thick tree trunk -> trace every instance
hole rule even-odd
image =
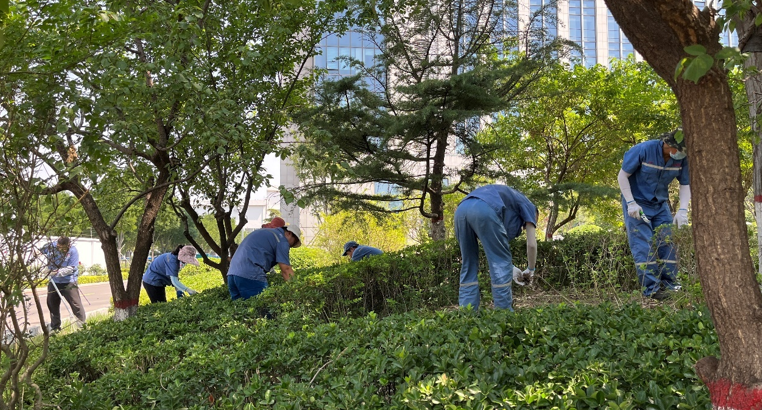
[[[156,189],[146,196],[145,204],[143,214],[137,232],[136,245],[130,266],[127,287],[124,299],[120,300],[118,306],[116,297],[114,301],[115,309],[115,320],[119,320],[134,315],[138,305],[143,276],[147,259],[152,246],[154,233],[155,222],[165,195],[169,187],[164,184],[168,181],[169,177],[168,172],[162,171],[157,179],[155,186],[159,186],[164,185],[163,187]]]
[[[749,409],[762,407],[762,352],[759,348],[762,343],[762,295],[756,281],[748,246],[743,207],[744,194],[742,186],[735,117],[730,90],[725,72],[715,67],[696,84],[674,76],[675,68],[683,57],[688,57],[683,48],[693,44],[702,44],[712,56],[720,50],[719,32],[710,11],[701,12],[688,0],[605,0],[612,14],[636,49],[673,88],[680,104],[691,170],[693,229],[699,277],[714,322],[720,345],[721,360],[711,357],[701,359],[696,366],[697,373],[708,387],[714,409]]]
[[[758,257],[759,267],[758,273],[762,275],[762,141],[758,140],[754,142],[753,151],[753,174],[754,210],[756,222],[758,248]],[[762,133],[758,133],[758,138],[762,138]],[[759,102],[762,103],[762,98]]]
[[[749,104],[749,112],[750,122],[752,129],[756,135],[753,139],[753,189],[754,211],[757,228],[758,252],[759,269],[758,273],[762,274],[762,140],[762,128],[759,116],[762,105],[762,75],[751,75],[745,82],[745,88]],[[751,31],[757,29],[755,22],[755,16],[750,13],[745,19],[738,21],[737,28],[739,38],[746,39],[751,35]],[[757,67],[762,67],[762,53],[758,52],[752,52],[744,63],[746,68]]]

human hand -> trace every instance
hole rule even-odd
[[[678,228],[684,225],[688,225],[688,220],[687,209],[679,209],[676,213],[673,219],[673,224],[677,226]]]
[[[533,281],[534,277],[534,269],[530,269],[528,268],[522,272],[523,281],[528,285],[531,285]]]
[[[523,272],[518,268],[514,267],[513,270],[513,279],[515,283],[521,286],[524,286],[530,283],[533,277],[533,272],[528,269]]]
[[[197,291],[191,289],[187,289],[188,294],[190,295],[194,295],[198,293]]]
[[[642,216],[640,216],[642,209],[640,205],[638,205],[635,201],[631,201],[627,203],[627,212],[629,216],[633,218],[638,219]]]

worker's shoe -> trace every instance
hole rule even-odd
[[[648,295],[648,297],[658,301],[663,301],[671,298],[672,294],[668,291],[663,289],[660,289],[650,295]]]

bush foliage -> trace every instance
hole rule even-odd
[[[381,409],[480,408],[484,409],[589,408],[631,409],[642,408],[707,408],[708,395],[691,367],[703,355],[718,353],[717,340],[706,312],[663,308],[646,310],[632,304],[619,309],[611,305],[565,305],[511,312],[486,309],[476,313],[467,311],[412,312],[381,318],[373,314],[360,318],[345,318],[329,323],[295,314],[283,314],[275,320],[260,319],[254,301],[229,302],[223,287],[169,304],[142,307],[137,316],[120,323],[102,322],[77,333],[54,339],[49,360],[36,377],[50,401],[65,409],[141,408],[170,409],[331,409],[368,408]]]
[[[358,262],[301,270],[297,271],[298,280],[286,283],[278,275],[270,277],[271,286],[260,298],[264,304],[289,309],[297,309],[307,314],[315,314],[325,319],[334,319],[347,316],[361,317],[372,311],[381,316],[424,308],[434,309],[457,305],[461,262],[460,250],[455,239],[405,248],[397,252],[390,252]],[[628,291],[637,288],[634,265],[624,235],[601,232],[575,234],[561,241],[538,242],[537,285],[545,289],[602,287]],[[515,265],[526,268],[526,242],[521,238],[510,243]],[[483,304],[491,301],[487,263],[482,251],[480,277]],[[516,294],[525,290],[515,289]]]
[[[48,401],[66,409],[122,408],[127,409],[344,409],[351,408],[396,409],[601,408],[620,409],[665,408],[702,409],[708,407],[708,394],[691,367],[701,356],[718,354],[718,345],[709,316],[704,310],[644,309],[636,305],[597,305],[565,304],[511,312],[488,309],[477,311],[441,308],[457,305],[460,252],[454,240],[415,247],[357,262],[297,271],[297,280],[284,284],[279,274],[271,275],[271,287],[255,299],[231,302],[218,274],[206,266],[184,268],[180,279],[203,293],[167,303],[140,307],[137,316],[118,323],[107,321],[86,325],[85,330],[53,339],[49,359],[35,376]],[[620,234],[582,233],[562,241],[540,244],[538,274],[543,278],[540,286],[591,286],[598,283],[630,289],[635,287],[634,269],[626,254],[626,241]],[[519,240],[511,245],[520,267],[526,244]],[[484,307],[490,295],[486,270],[481,275]],[[272,321],[261,318],[266,307],[276,316]]]

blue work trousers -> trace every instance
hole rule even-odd
[[[460,277],[459,304],[462,308],[471,304],[474,309],[479,309],[480,297],[478,281],[479,253],[478,240],[482,243],[488,261],[491,279],[492,292],[495,308],[508,309],[512,311],[512,290],[513,266],[508,236],[501,217],[485,202],[477,198],[469,198],[459,204],[454,216],[455,234],[460,247],[462,258],[462,265]]]
[[[229,292],[231,296],[231,300],[242,299],[247,299],[256,296],[265,290],[268,286],[267,282],[253,280],[237,276],[228,276],[227,281]]]
[[[673,290],[678,288],[677,275],[677,259],[675,247],[671,239],[672,214],[666,201],[659,205],[651,206],[638,203],[651,223],[647,223],[639,218],[632,218],[627,212],[626,202],[622,198],[622,204],[626,229],[630,248],[633,255],[639,284],[643,290],[643,296],[649,296],[659,290],[661,283],[665,288]]]

